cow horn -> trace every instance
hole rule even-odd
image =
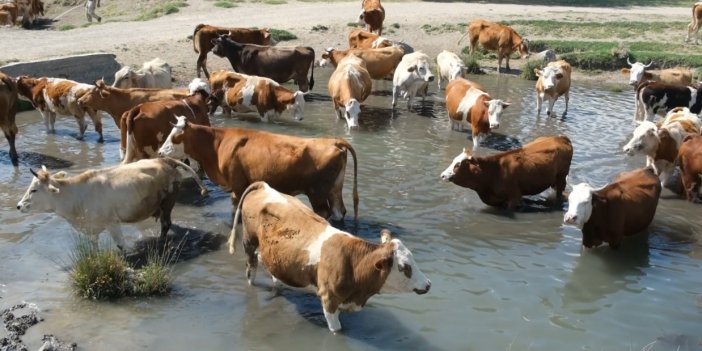
[[[644,66],[645,68],[649,68],[654,62],[652,59],[649,64]]]
[[[34,176],[38,178],[39,177],[36,171],[35,171],[31,168],[29,168],[30,173]]]
[[[633,65],[630,61],[630,59],[627,55],[627,62],[630,66],[634,66]]]

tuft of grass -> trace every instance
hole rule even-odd
[[[466,23],[459,23],[455,24],[443,23],[445,24],[433,25],[429,24],[425,24],[420,27],[426,34],[440,34],[450,32],[465,32],[467,25]]]
[[[141,15],[136,18],[137,21],[146,21],[150,20],[167,15],[179,12],[181,8],[189,5],[184,0],[174,0],[159,5],[148,10]]]
[[[146,265],[139,269],[133,280],[133,291],[135,296],[147,296],[164,295],[170,292],[171,288],[171,269],[169,266],[169,259],[164,257],[160,257],[154,253],[148,255],[148,261]]]
[[[394,23],[390,25],[391,28],[398,29],[400,28],[400,24],[398,23]]]
[[[347,27],[352,27],[361,28],[365,27],[365,24],[360,23],[356,22],[348,22],[347,25]]]
[[[322,25],[316,25],[312,27],[311,31],[318,32],[325,32],[329,30],[330,29],[326,26]]]
[[[276,41],[277,42],[294,40],[298,38],[296,35],[286,30],[276,29],[269,29],[272,39]]]
[[[481,68],[479,62],[479,57],[476,53],[476,55],[461,55],[462,60],[463,60],[466,67],[466,73],[471,74],[484,74],[484,73]]]
[[[615,38],[620,39],[639,38],[651,33],[662,33],[668,31],[672,31],[677,32],[686,27],[687,22],[657,22],[651,21],[647,22],[627,21],[587,22],[577,22],[546,20],[509,20],[499,22],[514,27],[521,35],[528,36],[551,36],[556,32],[562,37],[576,37],[586,39],[606,39]]]
[[[216,7],[225,8],[233,8],[238,6],[235,4],[230,0],[221,0],[214,3],[215,8]]]
[[[538,78],[535,73],[533,69],[537,68],[541,69],[543,65],[543,61],[534,60],[532,61],[527,61],[522,70],[521,75],[523,79],[535,81],[539,79]]]
[[[66,31],[71,30],[76,28],[76,26],[71,24],[62,24],[64,25],[60,25],[58,28],[59,31]]]

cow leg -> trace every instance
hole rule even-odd
[[[126,247],[125,244],[121,229],[121,227],[119,223],[112,223],[107,226],[107,230],[109,233],[113,241],[117,246],[120,251],[124,252]],[[97,236],[93,236],[91,237],[97,238]]]
[[[395,85],[393,85],[392,94],[392,108],[394,109],[396,105],[396,103],[397,91],[399,87]]]
[[[9,155],[13,166],[16,167],[18,166],[18,154],[15,147],[15,140],[17,132],[17,127],[13,122],[12,125],[8,127],[3,128],[3,132],[10,146]]]
[[[407,110],[412,112],[413,102],[416,92],[412,90],[407,92],[408,93]]]
[[[344,205],[342,193],[343,191],[343,184],[345,176],[345,169],[341,169],[338,175],[330,192],[329,193],[328,202],[331,207],[332,219],[338,221],[342,221],[347,211]]]
[[[87,128],[87,125],[86,127],[84,116],[80,116],[76,115],[74,116],[79,126],[79,135],[77,138],[78,140],[82,140],[84,139],[84,135]]]
[[[555,196],[556,203],[560,205],[563,201],[564,200],[564,196],[563,194],[567,185],[567,173],[563,174],[558,174],[556,177],[556,181],[553,187],[556,193],[556,198]]]
[[[196,63],[196,74],[198,78],[201,77],[201,71],[204,71],[206,77],[209,79],[209,72],[208,72],[206,67],[207,57],[207,53],[205,52],[200,52]]]
[[[549,96],[549,104],[547,112],[547,115],[550,117],[556,117],[556,114],[554,110],[554,106],[556,101],[556,98],[552,96]]]
[[[510,57],[512,55],[507,54],[505,55],[504,55],[506,63],[506,73],[509,73],[511,71],[509,63]]]
[[[91,119],[94,125],[95,130],[99,135],[98,143],[99,142],[101,143],[105,141],[104,140],[103,135],[103,131],[101,117],[98,111],[92,110],[87,111],[87,112]]]
[[[565,104],[565,109],[562,116],[565,117],[567,113],[568,109],[569,101],[569,92],[567,92],[564,94]]]
[[[437,86],[438,90],[441,90],[441,82],[442,74],[439,72],[437,79]]]
[[[342,107],[338,107],[334,109],[338,120],[344,119],[345,117],[344,118],[345,113],[345,109]]]
[[[277,295],[280,293],[280,289],[281,285],[279,281],[275,276],[271,275],[272,281],[272,287],[271,292],[272,290],[273,295]]]
[[[520,204],[521,204],[521,194],[517,191],[515,191],[515,193],[509,197],[508,201],[507,202],[507,208],[512,211],[513,211],[518,209]]]
[[[330,207],[326,195],[329,191],[320,191],[320,189],[315,189],[307,193],[309,199],[312,206],[313,211],[322,217],[326,219],[330,218],[331,212]]]
[[[542,109],[543,101],[544,97],[544,93],[538,93],[538,91],[536,95],[537,99],[537,117],[539,117]]]
[[[165,238],[172,224],[171,217],[171,213],[176,201],[176,195],[178,191],[180,185],[177,183],[173,183],[173,191],[166,196],[162,201],[160,205],[160,217],[159,219],[161,226],[160,238]]]
[[[473,135],[473,151],[475,151],[484,140],[486,138],[485,134],[476,134],[478,135]]]
[[[252,286],[255,280],[258,263],[258,255],[255,253],[258,247],[258,243],[257,239],[251,238],[247,238],[245,234],[242,241],[247,258],[246,277],[249,285]]]
[[[498,54],[498,65],[497,69],[499,75],[500,72],[501,74],[500,69],[502,61],[502,57],[501,54]]]
[[[339,320],[339,315],[338,304],[334,303],[325,293],[320,295],[321,301],[325,318],[327,322],[329,330],[333,332],[337,332],[342,329],[341,324]]]

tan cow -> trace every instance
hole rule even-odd
[[[135,163],[85,171],[79,175],[68,177],[65,172],[49,173],[45,166],[38,172],[31,170],[34,177],[28,189],[17,205],[17,209],[23,212],[33,211],[54,213],[68,221],[74,229],[96,240],[98,235],[106,229],[121,250],[126,248],[119,223],[136,223],[152,217],[159,218],[161,226],[161,238],[166,235],[171,225],[171,213],[182,177],[177,168],[182,168],[192,175],[202,190],[201,195],[206,195],[207,191],[194,171],[188,166],[177,160],[162,158],[139,161]]]
[[[692,7],[692,18],[691,22],[688,26],[688,30],[685,42],[689,42],[692,38],[693,34],[695,38],[695,44],[698,45],[698,39],[697,34],[699,30],[702,19],[702,2],[696,2]]]
[[[323,54],[319,64],[321,66],[325,66],[327,62],[336,67],[343,58],[350,54],[352,54],[362,59],[366,63],[366,68],[372,79],[379,80],[391,75],[402,59],[404,53],[399,47],[391,47],[370,49],[357,49],[337,50],[333,48],[327,48]]]
[[[234,28],[212,26],[204,24],[199,24],[195,27],[192,40],[194,51],[199,54],[196,64],[196,69],[197,77],[200,77],[201,70],[205,72],[205,76],[209,78],[209,73],[206,66],[207,59],[207,55],[214,47],[212,41],[222,35],[227,35],[233,40],[239,43],[245,43],[261,45],[272,45],[276,44],[272,40],[270,31],[266,28],[260,29]]]
[[[368,25],[368,31],[372,33],[376,31],[379,36],[382,35],[383,23],[385,16],[385,10],[381,4],[380,0],[362,0],[362,8],[361,12],[359,16],[359,23]]]
[[[454,53],[446,50],[444,50],[437,55],[436,59],[438,74],[438,81],[437,83],[438,89],[441,89],[441,84],[442,78],[450,82],[460,77],[464,77],[466,72],[466,67],[462,59]]]
[[[366,68],[365,62],[357,56],[350,54],[340,61],[337,67],[330,77],[328,84],[328,90],[332,100],[334,110],[338,119],[345,118],[350,129],[355,129],[359,126],[358,121],[361,110],[361,104],[369,96],[372,89],[372,84],[371,77]]]
[[[15,147],[15,139],[18,132],[18,129],[15,122],[15,118],[17,110],[18,88],[14,80],[4,73],[0,72],[0,126],[9,144],[10,149],[9,154],[13,166],[18,167],[18,154]]]
[[[44,15],[44,3],[40,0],[14,0],[14,4],[17,6],[17,10],[18,16],[22,16],[22,23],[23,27],[28,28],[32,26],[39,15]]]
[[[681,178],[687,200],[693,202],[700,202],[700,187],[702,184],[702,136],[698,135],[688,135],[683,141],[679,149],[677,157],[677,163],[681,170]]]
[[[22,76],[17,79],[17,83],[20,95],[31,101],[35,108],[39,110],[43,117],[47,132],[55,132],[54,126],[56,115],[74,116],[79,124],[79,135],[77,139],[82,140],[87,127],[85,123],[84,117],[87,112],[95,126],[95,130],[99,135],[99,142],[103,142],[102,123],[98,111],[90,107],[78,103],[78,100],[84,95],[92,90],[95,86],[87,84],[78,83],[70,80],[55,78],[31,78],[26,76]]]
[[[269,78],[254,76],[234,74],[235,75],[227,75],[223,86],[224,96],[224,102],[229,110],[233,110],[239,112],[257,112],[263,122],[268,122],[278,118],[282,112],[288,109],[292,109],[294,118],[297,122],[303,120],[304,116],[304,109],[305,101],[303,92],[299,91],[294,92],[282,86]]]
[[[569,92],[571,80],[571,67],[568,62],[561,60],[554,62],[550,62],[542,71],[534,67],[534,72],[539,78],[536,83],[535,87],[537,100],[537,116],[540,115],[541,110],[544,99],[547,98],[549,103],[546,114],[550,117],[556,117],[556,112],[552,110],[556,101],[560,96],[564,96],[565,100],[565,108],[563,116],[567,114],[569,99]]]
[[[629,77],[629,84],[635,88],[645,82],[652,81],[657,81],[668,84],[689,85],[692,83],[692,73],[688,68],[680,67],[665,69],[658,71],[647,71],[646,69],[653,65],[653,61],[646,65],[640,62],[631,63],[627,56],[627,62],[630,66],[630,68],[621,68],[621,74]]]
[[[483,142],[492,129],[499,128],[502,113],[510,104],[498,99],[494,99],[487,93],[481,89],[485,89],[480,85],[462,78],[458,78],[450,82],[446,88],[446,107],[451,124],[452,129],[462,131],[464,127],[470,127],[472,134],[474,151]]]
[[[4,24],[8,25],[13,26],[17,23],[18,11],[18,6],[14,3],[2,3],[4,4],[0,4],[0,11],[5,11],[8,18],[7,17],[7,22],[4,23]],[[0,24],[3,24],[3,22],[0,19]]]
[[[172,70],[171,66],[160,58],[156,58],[144,63],[141,69],[135,71],[129,66],[125,66],[115,73],[115,78],[112,86],[125,89],[130,88],[146,88],[167,89],[172,87]]]
[[[0,26],[13,26],[14,24],[11,15],[8,11],[0,10]]]
[[[523,196],[536,195],[550,188],[554,189],[556,193],[556,200],[559,204],[563,198],[563,193],[572,158],[573,150],[570,140],[564,136],[555,137],[540,137],[518,149],[513,150],[485,157],[476,157],[466,148],[456,157],[445,171],[441,173],[441,179],[476,191],[482,202],[490,206],[504,207],[514,211],[520,204]]]
[[[374,294],[412,292],[423,295],[431,289],[431,282],[420,270],[408,248],[398,239],[393,239],[387,230],[382,231],[380,244],[372,243],[332,227],[325,219],[316,214],[296,198],[279,192],[264,182],[255,182],[245,190],[237,208],[229,243],[230,253],[234,254],[238,219],[242,220],[243,237],[242,242],[247,258],[246,274],[249,285],[254,283],[259,255],[263,264],[273,277],[275,290],[279,282],[294,287],[315,287],[321,302],[328,327],[333,333],[341,330],[339,311],[351,312],[360,310]]]
[[[222,107],[223,113],[226,117],[231,117],[231,110],[225,100],[225,91],[224,86],[234,86],[241,81],[245,81],[247,76],[233,71],[223,70],[212,71],[208,79],[211,91],[208,103],[210,110],[209,112],[212,117],[215,113],[218,107]]]
[[[227,192],[231,192],[232,202],[236,208],[239,198],[250,184],[256,181],[265,181],[278,190],[290,195],[307,194],[314,211],[327,219],[330,215],[336,220],[342,220],[346,212],[343,202],[342,192],[348,152],[354,159],[353,199],[355,216],[358,216],[357,168],[356,153],[349,142],[340,138],[303,138],[240,128],[220,128],[201,126],[186,122],[186,117],[178,116],[178,121],[160,150],[159,155],[181,159],[189,157],[197,161],[212,182],[219,185]]]
[[[459,41],[459,42],[468,34],[470,38],[470,52],[472,56],[477,48],[478,42],[487,50],[497,52],[498,60],[498,73],[500,70],[502,59],[506,59],[506,71],[510,72],[509,60],[513,52],[519,52],[522,59],[528,57],[529,51],[528,44],[528,40],[524,39],[515,31],[511,27],[481,19],[470,22],[467,33]]]
[[[349,42],[349,48],[353,49],[354,48],[364,49],[377,48],[381,48],[393,46],[393,42],[388,39],[377,34],[367,32],[361,29],[356,28],[351,31],[348,36]]]

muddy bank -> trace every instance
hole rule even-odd
[[[7,336],[0,339],[0,351],[24,351],[29,349],[21,338],[26,334],[28,329],[43,321],[43,318],[38,315],[39,309],[35,306],[24,302],[5,309],[0,312],[0,316],[7,334]],[[74,343],[66,343],[62,341],[54,335],[44,335],[42,339],[43,343],[38,351],[73,351],[78,346]]]

